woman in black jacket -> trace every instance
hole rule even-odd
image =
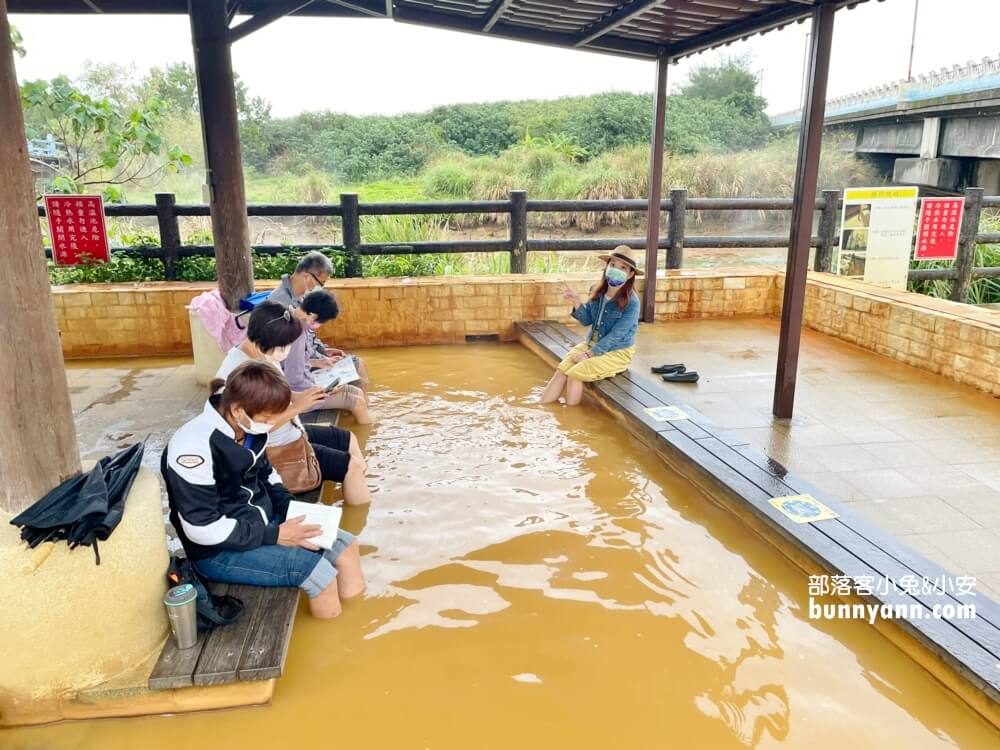
[[[308,594],[311,614],[322,619],[336,617],[341,612],[341,599],[360,595],[365,589],[358,544],[352,534],[340,530],[332,550],[321,550],[308,540],[320,534],[320,527],[302,524],[303,517],[285,519],[291,496],[268,461],[266,453],[267,435],[277,417],[287,409],[292,397],[287,381],[271,364],[253,360],[236,367],[225,382],[217,380],[212,383],[212,393],[202,413],[181,427],[171,438],[161,462],[170,508],[170,517],[189,559],[206,579],[222,582],[266,586],[298,586]]]

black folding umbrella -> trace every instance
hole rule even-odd
[[[89,471],[68,479],[13,519],[10,523],[21,528],[21,537],[32,549],[42,542],[66,540],[72,548],[82,545],[94,546],[97,565],[101,564],[97,541],[106,540],[121,520],[125,502],[140,467],[145,444],[141,441],[113,455],[104,457]]]

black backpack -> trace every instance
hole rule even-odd
[[[216,595],[211,592],[206,582],[197,572],[195,568],[186,557],[171,556],[166,575],[169,587],[185,584],[191,584],[197,592],[197,626],[199,632],[231,624],[239,619],[244,613],[245,607],[243,601],[236,597],[225,595]]]

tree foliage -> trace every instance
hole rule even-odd
[[[433,161],[443,180],[448,178],[435,157],[458,152],[471,157],[497,157],[513,148],[529,148],[537,160],[541,152],[559,154],[577,162],[596,159],[602,154],[633,144],[648,144],[652,121],[651,95],[617,92],[545,100],[445,105],[425,113],[362,117],[330,112],[305,112],[289,118],[272,118],[269,102],[252,94],[238,76],[235,83],[243,159],[250,168],[277,176],[314,170],[330,173],[339,181],[358,183],[418,174]],[[43,137],[49,126],[81,165],[59,182],[64,189],[81,189],[98,172],[107,185],[147,176],[147,172],[106,173],[137,155],[164,155],[160,166],[170,170],[191,162],[186,153],[201,153],[197,80],[192,64],[177,61],[154,68],[140,77],[133,68],[114,64],[89,64],[75,86],[65,79],[26,85],[27,125]],[[768,139],[768,123],[747,58],[730,58],[694,69],[685,85],[666,102],[665,148],[673,153],[728,152],[762,146]],[[184,145],[163,151],[166,131]],[[122,127],[122,137],[107,139],[105,131]],[[87,133],[92,143],[76,142]]]
[[[23,37],[16,27],[12,25],[10,27],[10,41],[16,56],[23,57],[27,54],[23,44]]]
[[[74,87],[64,76],[48,81],[37,81],[24,84],[21,89],[22,103],[29,137],[41,137],[49,133],[55,134],[65,152],[65,158],[56,168],[59,173],[51,183],[52,192],[81,193],[100,188],[108,201],[122,201],[124,185],[143,182],[165,171],[176,171],[190,164],[191,158],[178,146],[166,146],[160,127],[165,104],[155,97],[135,108],[125,111],[108,99],[96,99]]]
[[[438,136],[442,142],[471,155],[496,155],[515,144],[519,137],[518,128],[509,104],[505,103],[448,105],[436,108],[427,115],[429,122],[436,128]]]

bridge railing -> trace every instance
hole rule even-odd
[[[646,212],[648,204],[643,199],[592,200],[529,200],[526,191],[512,191],[507,200],[361,203],[353,192],[341,194],[339,204],[249,204],[249,217],[335,217],[341,220],[343,240],[339,243],[276,245],[252,245],[254,253],[273,254],[331,248],[345,253],[345,274],[349,277],[361,277],[363,256],[451,253],[509,253],[511,273],[526,273],[528,252],[569,252],[610,250],[621,244],[636,249],[645,248],[645,237],[582,238],[529,238],[528,215],[534,213]],[[668,214],[667,229],[660,238],[659,249],[666,250],[666,269],[683,268],[684,248],[726,249],[788,247],[789,234],[733,235],[691,235],[686,230],[686,218],[691,211],[791,211],[792,198],[689,198],[686,189],[673,189],[659,207]],[[422,215],[453,215],[458,214],[506,214],[509,218],[509,237],[498,240],[479,240],[395,242],[363,242],[361,216]],[[179,217],[210,217],[208,204],[177,204],[174,194],[156,194],[154,204],[105,206],[108,217],[156,217],[161,245],[114,249],[118,253],[163,260],[166,280],[177,279],[177,260],[186,257],[214,257],[213,245],[182,245]],[[956,263],[948,268],[909,270],[910,280],[952,280],[952,299],[964,302],[973,279],[1000,276],[1000,267],[975,267],[976,244],[1000,243],[1000,233],[979,233],[980,211],[985,207],[1000,207],[1000,196],[984,197],[980,188],[966,190],[966,205]],[[832,271],[839,235],[840,190],[824,190],[813,206],[819,215],[811,245],[815,250],[813,268],[817,271]],[[45,216],[44,206],[38,205],[39,216]]]

